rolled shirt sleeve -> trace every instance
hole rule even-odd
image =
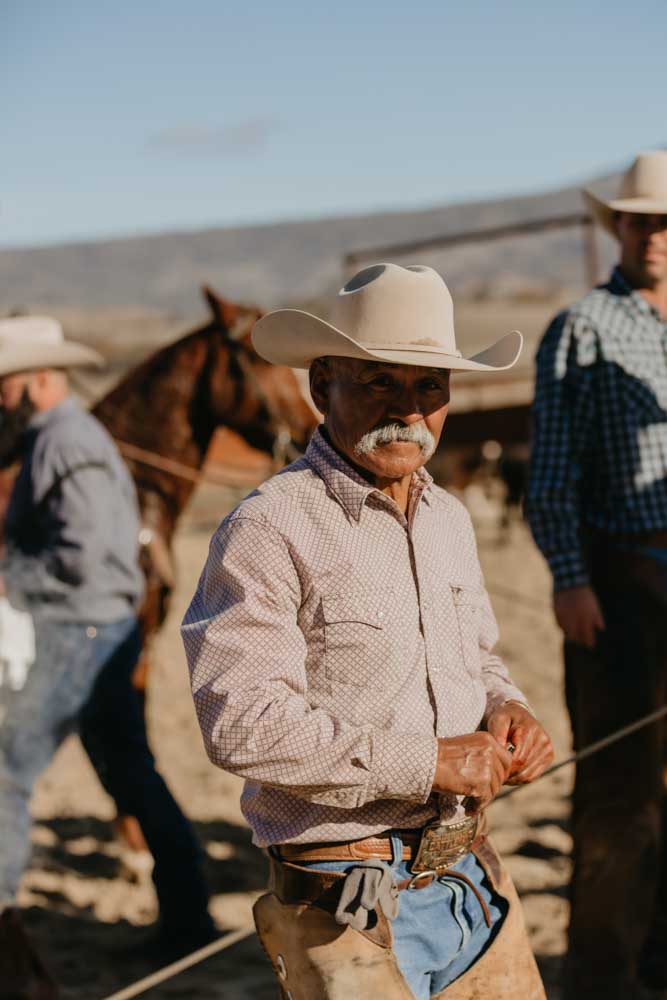
[[[347,809],[357,808],[376,799],[402,799],[424,804],[430,795],[437,758],[437,740],[433,734],[401,733],[368,725],[355,725],[309,703],[306,667],[306,643],[297,621],[302,596],[300,580],[287,543],[276,529],[250,517],[238,516],[225,520],[211,542],[210,552],[195,595],[183,621],[182,634],[190,670],[193,697],[207,752],[213,763],[250,781],[286,790],[313,803]]]

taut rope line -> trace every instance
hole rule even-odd
[[[573,754],[554,764],[546,770],[541,775],[528,785],[518,785],[509,787],[497,795],[494,802],[505,798],[522,788],[526,788],[551,775],[569,764],[577,763],[589,757],[649,725],[667,716],[667,704],[662,707],[592,743]]]
[[[163,968],[120,991],[106,997],[102,1000],[130,1000],[156,985],[171,978],[242,940],[254,933],[254,925],[231,933],[220,939]],[[585,759],[647,726],[667,716],[667,704],[662,707],[623,727],[556,763],[546,770],[543,774],[528,785],[517,785],[508,788],[496,796],[495,802],[505,798],[520,790],[530,787],[539,781],[553,774],[565,766]]]
[[[250,936],[256,930],[253,925],[233,932],[164,967],[123,989],[104,998],[104,1000],[130,1000],[151,988],[177,975],[181,972],[205,960],[215,954]]]

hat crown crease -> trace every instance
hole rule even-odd
[[[456,354],[456,348],[452,298],[444,281],[433,269],[420,265],[404,268],[390,263],[365,268],[341,289],[334,302],[331,319],[332,324],[361,344],[371,346],[430,346],[439,351]]]

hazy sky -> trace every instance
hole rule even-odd
[[[467,198],[544,189],[576,181],[625,163],[636,150],[667,144],[665,107],[667,14],[666,0],[605,0],[420,2],[283,0],[239,4],[218,0],[143,3],[139,0],[43,2],[4,0],[0,5],[0,91],[2,95],[0,175],[0,245],[30,245],[159,230],[190,228],[442,203]]]

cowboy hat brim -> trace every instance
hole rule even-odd
[[[662,215],[667,214],[667,201],[659,199],[654,199],[643,197],[620,198],[607,201],[597,196],[590,190],[584,189],[582,193],[590,212],[598,223],[615,238],[618,238],[615,223],[615,213],[620,212],[641,214]]]
[[[76,342],[67,341],[59,344],[22,345],[18,343],[0,346],[0,376],[31,370],[54,368],[65,369],[79,367],[103,367],[106,361],[97,351]]]
[[[253,345],[260,356],[270,362],[298,369],[307,369],[316,358],[326,356],[350,357],[365,360],[461,371],[492,372],[506,370],[515,364],[521,351],[523,340],[522,334],[514,330],[485,350],[469,358],[451,354],[427,344],[364,344],[355,340],[337,328],[318,317],[301,310],[283,309],[267,314],[255,324],[252,334]]]

